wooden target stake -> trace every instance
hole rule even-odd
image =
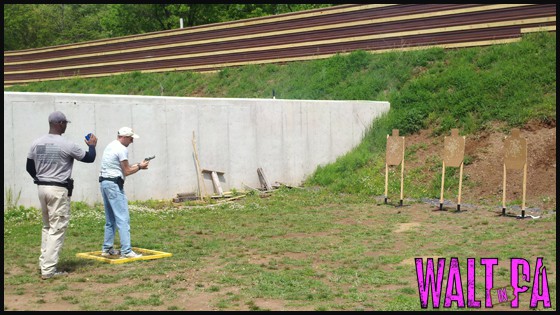
[[[522,218],[526,217],[525,216],[525,206],[526,188],[527,168],[527,146],[525,142],[524,154],[525,158],[525,161],[523,171],[523,188],[522,207]]]
[[[507,172],[506,165],[507,164],[503,163],[503,196],[502,205],[503,203],[502,211],[502,215],[505,215],[506,213],[506,174]]]
[[[198,157],[196,143],[195,137],[195,133],[193,130],[193,135],[192,142],[195,159],[197,171],[198,185],[198,189],[199,197],[202,202],[203,198],[203,194],[202,196],[201,185],[204,189],[205,195],[207,194],[206,188],[204,184],[204,181],[203,176]]]
[[[460,211],[461,200],[462,182],[463,172],[463,168],[464,162],[462,158],[460,166],[459,183],[458,197],[457,206],[457,211]],[[465,143],[465,141],[466,137],[464,135],[463,137],[463,143]]]
[[[527,163],[524,164],[523,173],[523,188],[522,207],[522,213],[521,217],[524,218],[525,216],[525,206],[526,188],[526,183],[527,167]]]
[[[440,205],[439,210],[443,210],[443,205],[444,187],[445,169],[445,161],[443,161],[442,164],[442,173],[441,188],[440,201]]]
[[[402,137],[403,141],[402,146],[402,153],[401,172],[401,182],[400,201],[400,206],[404,205],[403,204],[403,200],[404,174],[404,152],[405,150],[404,137]]]
[[[384,199],[384,203],[387,204],[388,194],[388,163],[386,158],[385,169],[385,186]],[[389,139],[389,135],[387,135],[387,140]]]
[[[458,197],[457,206],[457,210],[460,211],[461,197],[462,179],[463,171],[463,167],[464,163],[462,162],[460,166],[459,184]]]

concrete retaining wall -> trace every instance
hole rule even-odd
[[[126,181],[125,188],[129,200],[172,199],[179,193],[197,192],[198,186],[197,175],[192,142],[194,131],[201,168],[226,172],[219,177],[223,190],[246,190],[245,185],[260,189],[257,168],[262,168],[271,184],[278,182],[297,186],[320,165],[328,164],[360,143],[366,131],[375,119],[390,109],[389,102],[363,101],[323,101],[305,100],[160,97],[142,96],[4,92],[4,193],[9,190],[16,195],[21,192],[18,205],[39,207],[36,187],[25,169],[26,157],[33,140],[48,132],[48,116],[52,111],[61,110],[71,122],[64,136],[88,149],[83,140],[86,133],[93,132],[98,138],[96,162],[89,164],[75,161],[73,172],[75,187],[72,201],[101,202],[98,179],[101,156],[106,145],[116,138],[117,130],[123,126],[131,126],[140,137],[129,146],[129,161],[134,164],[151,155],[156,155],[148,170],[129,176]],[[205,188],[208,194],[215,194],[210,176],[206,174],[204,180]]]

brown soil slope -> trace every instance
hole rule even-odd
[[[472,185],[462,185],[461,204],[479,204],[495,206],[499,208],[502,204],[504,171],[503,170],[503,150],[504,140],[509,134],[501,131],[501,126],[496,125],[493,130],[466,136],[465,147],[465,157],[469,157],[472,162],[464,166],[464,178],[467,176]],[[526,208],[534,208],[550,210],[556,210],[556,122],[549,125],[536,122],[531,122],[520,128],[520,135],[527,140],[527,162],[526,195],[525,204]],[[434,137],[430,135],[432,130],[423,130],[419,133],[405,137],[406,147],[422,143],[429,144],[416,151],[414,161],[405,161],[405,170],[420,166],[425,163],[428,158],[435,156],[441,160],[441,147],[436,144],[443,144],[443,136]],[[506,174],[506,203],[508,208],[512,205],[520,206],[523,196],[523,170],[508,170]],[[447,199],[445,193],[443,199]]]

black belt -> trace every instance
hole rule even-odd
[[[99,182],[106,181],[111,181],[115,183],[120,183],[118,182],[122,180],[121,177],[117,177],[113,178],[112,177],[106,178],[108,177],[101,177],[100,175],[99,180]]]
[[[101,177],[100,175],[99,180],[99,182],[106,181],[110,181],[116,183],[119,187],[120,189],[124,189],[124,180],[120,177],[113,178]]]
[[[68,184],[66,183],[52,182],[36,181],[34,182],[38,185],[42,185],[53,186],[66,187],[67,189]]]

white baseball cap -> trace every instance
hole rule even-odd
[[[139,138],[139,134],[138,136],[130,127],[123,127],[119,129],[118,134],[120,136],[129,136],[133,138]]]

